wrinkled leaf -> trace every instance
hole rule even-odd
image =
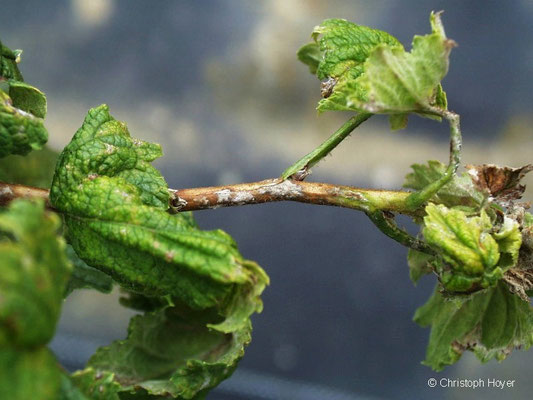
[[[73,270],[66,287],[64,297],[66,297],[76,289],[94,289],[103,293],[111,293],[113,286],[113,281],[111,277],[97,269],[88,266],[84,261],[79,258],[71,246],[67,246],[67,255],[73,266]]]
[[[226,318],[217,329],[231,331],[245,325],[250,314],[262,309],[260,294],[268,282],[268,277],[256,264],[243,258],[230,236],[221,231],[201,231],[192,224],[190,215],[172,215],[167,213],[169,196],[166,182],[150,162],[161,155],[160,146],[131,138],[125,125],[111,117],[105,105],[89,111],[84,123],[60,156],[50,194],[52,204],[64,213],[69,241],[78,255],[88,264],[110,275],[127,289],[149,296],[171,296],[195,309],[218,307],[220,314]]]
[[[446,38],[439,14],[432,14],[430,20],[433,33],[423,36],[414,36],[412,52],[406,52],[400,43],[387,33],[356,25],[343,20],[327,20],[315,29],[313,35],[322,52],[322,58],[316,72],[319,79],[335,78],[335,84],[331,94],[319,102],[318,110],[350,110],[362,112],[391,114],[390,121],[392,130],[404,128],[407,124],[407,114],[414,112],[426,117],[440,119],[429,110],[432,106],[447,109],[446,95],[440,84],[448,70],[450,52],[455,43]],[[309,65],[315,66],[316,61],[308,62]],[[307,45],[307,52],[312,48]]]
[[[165,396],[169,395],[179,399],[190,399],[209,390],[231,374],[244,353],[244,347],[249,343],[251,327],[249,323],[233,333],[224,333],[207,328],[204,315],[189,309],[169,307],[132,318],[128,331],[128,338],[99,349],[91,358],[88,364],[98,375],[113,376],[114,382],[120,383],[120,392],[137,392],[141,398],[145,394]]]
[[[2,271],[0,275],[0,344],[11,343],[20,347],[33,347],[46,344],[53,336],[63,300],[63,293],[72,267],[65,256],[65,242],[56,234],[61,222],[56,214],[44,211],[43,202],[31,202],[27,200],[18,200],[11,203],[9,209],[0,213],[0,255]]]
[[[34,115],[13,106],[11,99],[0,89],[0,158],[12,154],[25,155],[31,151],[41,149],[48,139],[48,133],[43,124],[42,119],[35,116]]]
[[[430,204],[425,208],[427,215],[424,219],[423,233],[427,242],[437,250],[440,260],[435,266],[440,276],[443,286],[450,291],[466,292],[492,286],[503,277],[503,273],[515,264],[521,244],[521,237],[518,224],[514,220],[507,219],[497,232],[492,232],[493,226],[487,214],[482,210],[479,217],[467,217],[463,211],[439,205]]]
[[[415,313],[414,320],[422,326],[431,326],[431,333],[424,363],[437,371],[456,362],[465,350],[474,351],[480,360],[485,362],[493,358],[500,360],[504,359],[514,348],[528,349],[533,343],[533,312],[529,304],[510,292],[504,284],[500,283],[496,287],[478,292],[468,297],[462,297],[451,299],[445,299],[437,290],[426,304],[419,308]]]
[[[18,68],[17,64],[20,57],[21,51],[19,50],[12,51],[7,47],[3,45],[0,40],[0,80],[7,80],[12,79],[18,81],[23,81],[23,77]]]
[[[431,15],[432,34],[414,37],[412,50],[409,54],[401,48],[383,44],[376,47],[370,54],[364,65],[364,74],[359,77],[358,83],[368,95],[365,99],[350,95],[347,100],[348,105],[374,113],[394,113],[423,112],[432,104],[436,104],[436,98],[438,86],[448,71],[449,62],[448,57],[454,42],[446,39],[438,13]],[[439,103],[443,97],[439,94]]]
[[[443,204],[449,207],[458,206],[471,207],[477,210],[486,197],[475,188],[470,177],[466,172],[461,175],[455,175],[450,182],[443,186],[432,199],[433,202]],[[431,160],[426,165],[422,164],[416,164],[410,165],[413,171],[406,175],[403,187],[416,190],[421,190],[444,176],[447,166],[439,161]]]

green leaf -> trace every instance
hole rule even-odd
[[[431,326],[431,333],[424,363],[437,371],[456,362],[465,350],[473,351],[481,361],[485,362],[493,358],[500,360],[504,359],[514,348],[528,349],[533,343],[533,313],[530,305],[511,293],[503,283],[499,283],[496,287],[478,292],[470,296],[451,299],[444,298],[437,290],[427,303],[416,311],[414,321],[423,326]]]
[[[318,44],[322,56],[317,67],[317,77],[321,80],[325,79],[329,77],[338,78],[348,73],[353,78],[357,77],[363,72],[354,67],[362,65],[365,61],[374,47],[382,42],[394,46],[401,46],[400,42],[395,38],[386,32],[352,23],[343,19],[328,19],[318,26],[314,28],[312,35],[314,42]]]
[[[168,307],[163,309],[133,317],[128,328],[127,340],[117,341],[107,347],[100,348],[89,361],[88,366],[100,375],[113,376],[113,380],[120,385],[120,393],[136,392],[142,399],[144,395],[170,396],[180,399],[190,399],[205,393],[232,373],[244,352],[244,348],[250,341],[251,326],[249,323],[232,333],[225,333],[207,328],[204,315],[185,308]],[[138,398],[130,394],[131,398]]]
[[[328,61],[320,64],[317,72],[318,76],[331,76],[339,78],[331,96],[320,101],[318,109],[322,111],[329,110],[352,110],[362,112],[396,114],[403,115],[391,119],[391,127],[396,128],[405,127],[405,114],[415,112],[425,116],[430,116],[430,106],[446,107],[445,94],[440,86],[440,82],[448,71],[450,50],[455,44],[446,38],[439,15],[431,13],[432,34],[422,36],[414,36],[411,52],[407,53],[398,42],[378,34],[362,52],[348,40],[343,39],[343,30],[336,26],[328,27],[328,31],[336,44],[335,53],[341,55],[354,53],[360,55],[356,62],[352,59],[340,56],[329,58],[326,50],[324,58]],[[322,32],[318,29],[317,34]]]
[[[36,88],[23,82],[13,81],[9,81],[9,96],[12,100],[13,106],[17,108],[33,115],[39,118],[45,118],[47,111],[47,102],[46,97],[43,92]]]
[[[353,92],[360,93],[360,89],[355,80],[364,72],[363,65],[373,48],[380,43],[385,43],[394,47],[402,45],[397,39],[385,32],[352,23],[342,19],[328,19],[314,29],[312,36],[314,41],[302,47],[298,53],[298,58],[310,68],[311,73],[316,74],[320,80],[326,80],[327,89],[322,91],[324,99],[320,101],[318,107],[318,111],[333,110],[347,110],[351,109],[346,102],[346,94]],[[365,93],[361,92],[359,96],[364,97]]]
[[[55,359],[46,347],[40,347],[29,349],[23,349],[12,347],[0,346],[0,399],[19,400],[37,399],[42,400],[57,400],[61,382],[61,374]]]
[[[2,260],[2,272],[0,276],[0,345],[9,343],[21,347],[33,347],[46,344],[53,336],[63,300],[63,293],[72,267],[66,258],[64,240],[57,235],[61,220],[56,214],[45,212],[43,203],[24,200],[13,201],[8,210],[0,213],[0,260]]]
[[[395,130],[401,130],[406,128],[408,123],[408,114],[393,114],[389,116],[390,129],[394,131]]]
[[[67,254],[69,259],[74,267],[71,275],[66,287],[64,297],[66,297],[76,289],[94,289],[103,293],[111,293],[113,286],[113,281],[110,276],[98,270],[87,265],[84,261],[79,258],[71,246],[67,246]]]
[[[149,163],[161,155],[160,146],[131,138],[125,125],[111,117],[105,105],[89,111],[84,123],[60,156],[50,194],[52,205],[64,213],[68,238],[79,257],[89,265],[107,273],[126,288],[149,297],[168,295],[196,309],[217,307],[221,316],[225,317],[218,329],[231,331],[247,324],[249,314],[262,309],[260,294],[268,282],[268,277],[256,264],[243,258],[232,239],[223,231],[201,231],[192,223],[190,214],[168,214],[168,190],[162,175]]]
[[[316,43],[308,43],[300,48],[297,54],[298,59],[309,67],[310,72],[314,75],[316,74],[319,64],[322,59],[323,54],[320,49],[319,45]]]
[[[17,64],[20,58],[22,51],[18,50],[12,51],[7,47],[3,45],[0,40],[0,80],[7,80],[12,79],[18,81],[23,81],[23,77],[18,68]]]
[[[432,199],[433,202],[443,204],[449,207],[460,206],[473,208],[475,211],[479,211],[480,205],[485,201],[485,195],[476,189],[470,177],[466,172],[462,174],[454,176],[451,181],[442,187]],[[406,176],[403,187],[416,190],[422,190],[430,184],[440,179],[444,176],[447,166],[440,162],[435,160],[430,160],[427,165],[419,164],[413,164],[411,167],[413,171]]]
[[[516,263],[521,242],[521,237],[518,224],[510,219],[506,219],[504,225],[496,232],[492,232],[493,226],[487,214],[482,210],[479,217],[467,217],[463,211],[439,205],[430,204],[425,208],[427,215],[424,219],[423,235],[429,244],[438,250],[440,261],[435,266],[444,287],[451,291],[466,292],[495,285],[505,271]]]
[[[411,249],[409,249],[407,257],[411,281],[416,284],[421,277],[432,272],[433,270],[430,262],[434,260],[434,256]]]
[[[120,389],[120,385],[114,381],[114,374],[106,372],[96,371],[92,368],[88,367],[82,371],[77,371],[71,375],[71,379],[78,391],[77,395],[79,396],[79,392],[86,396],[91,400],[120,400],[118,393]],[[76,396],[73,400],[79,400]]]
[[[48,133],[43,124],[42,119],[35,116],[34,115],[13,106],[10,98],[0,89],[0,158],[12,154],[25,155],[32,150],[41,149],[48,139]]]

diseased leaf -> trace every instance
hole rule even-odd
[[[268,277],[256,264],[243,258],[238,251],[235,242],[223,231],[201,231],[194,226],[189,215],[172,215],[167,213],[169,196],[165,180],[149,162],[162,155],[160,146],[131,138],[125,125],[111,117],[105,105],[89,111],[84,123],[60,156],[50,194],[52,204],[64,213],[68,238],[79,257],[88,264],[110,275],[126,288],[149,297],[168,295],[196,309],[217,307],[221,316],[226,318],[217,329],[231,331],[247,324],[249,314],[262,309],[260,294],[268,282]]]
[[[302,47],[298,53],[299,59],[310,67],[310,71],[317,74],[317,78],[324,81],[322,87],[322,95],[324,99],[320,101],[318,107],[318,111],[333,110],[347,110],[351,109],[346,102],[347,93],[355,92],[360,93],[360,87],[354,82],[364,71],[363,64],[375,46],[381,43],[402,47],[397,39],[385,32],[352,23],[342,19],[328,19],[314,29],[312,36],[315,41]],[[359,97],[364,97],[365,93],[361,92]],[[324,90],[324,85],[328,86],[328,90]]]
[[[450,50],[455,45],[445,37],[439,14],[431,14],[432,35],[414,36],[412,50],[409,54],[401,48],[383,44],[376,47],[370,54],[364,65],[364,73],[357,81],[367,94],[367,98],[360,98],[349,96],[347,102],[359,109],[374,113],[391,113],[424,112],[431,104],[435,104],[437,87],[448,71]],[[442,103],[442,95],[438,100]]]
[[[48,134],[41,119],[27,112],[13,106],[10,98],[0,89],[0,158],[12,154],[25,155],[32,150],[41,149],[48,139]]]
[[[431,113],[430,108],[434,106],[445,109],[447,105],[446,96],[440,84],[448,70],[450,52],[455,43],[446,38],[439,14],[431,14],[432,33],[424,36],[414,36],[412,52],[406,52],[398,41],[386,33],[357,25],[341,20],[328,20],[314,30],[313,36],[318,42],[323,53],[323,57],[317,68],[317,75],[321,80],[331,76],[337,80],[331,95],[319,102],[318,110],[349,110],[373,113],[385,113],[394,115],[390,120],[392,129],[402,129],[407,125],[406,114],[414,112],[426,117],[440,119]],[[322,37],[318,40],[320,33]]]
[[[249,343],[251,327],[249,323],[232,333],[227,334],[207,328],[204,314],[199,314],[189,309],[168,307],[163,309],[132,318],[126,340],[117,341],[106,347],[100,348],[89,361],[88,366],[95,371],[97,375],[113,377],[113,381],[120,384],[119,393],[136,392],[142,399],[144,395],[167,396],[180,399],[191,399],[205,393],[231,374],[244,353],[244,347]],[[138,398],[131,393],[131,398]]]
[[[120,385],[114,381],[115,376],[111,373],[99,371],[97,373],[93,368],[89,367],[81,371],[77,371],[71,375],[71,379],[77,389],[90,400],[120,400],[118,393],[120,389]],[[79,400],[76,397],[75,400]]]
[[[529,172],[533,169],[533,165],[529,164],[519,168],[502,167],[492,164],[485,164],[481,165],[467,165],[468,172],[474,184],[479,191],[487,193],[492,199],[501,204],[506,206],[511,201],[520,199],[525,190],[525,186],[520,184],[521,179]]]
[[[44,211],[43,202],[33,202],[26,200],[15,200],[6,211],[0,212],[0,257],[2,269],[0,276],[0,345],[12,344],[21,347],[33,347],[46,344],[53,336],[63,300],[63,292],[72,267],[65,256],[65,242],[56,234],[61,222],[56,214]]]
[[[499,283],[496,287],[481,291],[467,297],[457,297],[453,299],[446,299],[437,290],[427,303],[416,311],[414,321],[423,326],[431,326],[431,333],[424,363],[437,371],[456,362],[465,350],[473,351],[480,360],[485,362],[493,358],[500,360],[504,359],[514,348],[528,349],[533,343],[533,313],[530,305],[511,293],[503,283]]]
[[[467,292],[495,285],[497,281],[503,277],[503,273],[515,264],[518,256],[518,251],[521,245],[521,237],[518,224],[508,218],[498,232],[492,232],[493,226],[487,214],[482,210],[479,217],[467,217],[463,211],[439,205],[430,204],[425,208],[427,215],[424,219],[423,233],[427,242],[438,250],[438,256],[441,261],[434,264],[444,286],[448,291]]]
[[[67,246],[67,255],[73,266],[73,270],[66,287],[64,297],[66,297],[75,290],[84,288],[87,289],[94,289],[104,293],[111,293],[113,286],[113,281],[111,277],[97,269],[88,266],[84,261],[79,258],[71,246]]]
[[[21,50],[17,50],[13,51],[7,47],[3,45],[0,40],[0,80],[7,80],[12,79],[18,81],[23,81],[23,77],[18,68],[17,64],[19,59],[22,52]]]
[[[455,175],[450,182],[443,186],[432,199],[433,202],[443,204],[448,207],[459,206],[469,207],[477,211],[485,199],[484,194],[478,191],[474,186],[470,177],[466,172],[461,175]],[[421,190],[444,176],[447,166],[439,161],[434,160],[430,160],[427,165],[421,164],[416,164],[410,165],[413,171],[406,175],[403,187],[416,190]]]

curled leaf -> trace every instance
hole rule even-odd
[[[514,348],[528,349],[533,343],[533,312],[530,304],[523,301],[517,296],[511,293],[503,283],[499,283],[496,287],[481,291],[467,297],[447,299],[436,290],[428,302],[417,310],[414,317],[415,322],[423,326],[432,326],[424,363],[437,371],[456,362],[465,350],[473,351],[483,363],[491,359],[503,360]]]
[[[244,353],[244,347],[249,343],[251,328],[250,323],[231,333],[224,333],[207,328],[204,314],[199,314],[185,308],[168,307],[131,319],[127,339],[114,342],[109,346],[101,348],[90,358],[88,365],[89,370],[75,374],[76,379],[91,371],[97,376],[110,378],[114,386],[110,387],[110,392],[124,393],[135,393],[141,396],[167,396],[180,399],[191,399],[204,394],[231,374]],[[89,388],[99,386],[97,381],[89,384]]]
[[[533,165],[529,164],[519,168],[502,167],[492,164],[485,164],[481,165],[467,165],[468,173],[477,189],[488,194],[495,201],[505,205],[514,200],[520,199],[525,190],[525,186],[520,184],[521,179],[529,172],[533,169]]]
[[[171,296],[195,309],[218,308],[220,315],[226,318],[217,329],[231,331],[247,324],[249,314],[263,309],[259,296],[269,279],[260,267],[242,257],[230,236],[221,231],[202,231],[193,224],[189,214],[172,215],[167,212],[169,198],[167,185],[160,173],[149,163],[161,155],[160,146],[132,138],[124,124],[113,119],[106,105],[90,110],[83,124],[59,158],[50,194],[52,204],[65,215],[68,238],[79,257],[89,265],[110,275],[125,288],[147,296]]]
[[[0,158],[12,154],[25,155],[31,151],[41,149],[47,141],[48,137],[48,133],[43,124],[42,119],[21,109],[15,107],[7,94],[0,90]]]
[[[518,224],[515,220],[507,219],[497,232],[493,232],[493,226],[487,214],[482,210],[479,217],[467,217],[463,211],[439,205],[429,204],[426,208],[427,215],[424,219],[423,234],[428,243],[439,250],[439,260],[435,262],[435,267],[440,276],[441,282],[446,289],[453,292],[468,292],[496,285],[497,281],[503,277],[503,273],[515,264],[521,244],[521,237]]]

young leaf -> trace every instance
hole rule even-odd
[[[451,207],[458,206],[470,207],[477,211],[485,199],[484,194],[475,188],[471,178],[466,172],[461,175],[455,175],[450,182],[442,187],[432,199],[432,201]],[[406,175],[403,187],[416,190],[422,190],[430,184],[440,179],[444,176],[447,166],[440,162],[435,160],[430,160],[427,165],[419,164],[413,164],[411,167],[413,171]]]
[[[446,38],[439,14],[432,13],[430,19],[433,33],[423,36],[415,36],[411,52],[406,52],[397,40],[384,32],[358,26],[342,20],[329,20],[315,29],[313,36],[319,44],[323,55],[316,72],[319,79],[334,78],[335,84],[330,95],[319,102],[318,110],[352,110],[362,112],[392,114],[390,122],[393,129],[400,129],[406,126],[408,113],[414,112],[424,116],[432,117],[430,110],[431,106],[447,108],[446,96],[440,84],[448,70],[450,52],[455,43]]]
[[[0,258],[2,262],[2,272],[0,276],[0,344],[11,343],[20,347],[33,347],[46,344],[53,336],[59,315],[66,283],[72,267],[65,256],[65,242],[56,234],[61,222],[56,214],[44,211],[43,202],[31,202],[25,199],[12,202],[8,210],[0,213],[0,248]]]
[[[148,163],[161,155],[160,146],[131,138],[125,125],[111,117],[105,105],[89,111],[84,123],[60,156],[50,194],[52,204],[64,213],[68,238],[79,257],[88,264],[109,274],[126,288],[148,296],[172,296],[194,308],[203,309],[217,306],[221,315],[228,318],[224,323],[230,331],[246,324],[251,313],[261,310],[262,304],[259,296],[268,281],[267,274],[253,262],[243,259],[232,239],[222,231],[202,231],[193,225],[189,216],[167,214],[169,191],[161,174]]]
[[[127,340],[113,342],[110,346],[101,348],[89,360],[88,366],[99,375],[112,376],[114,381],[120,385],[119,393],[135,392],[140,395],[165,396],[182,399],[190,399],[206,392],[232,373],[244,352],[244,348],[250,341],[251,325],[248,323],[235,332],[228,334],[209,329],[201,318],[195,318],[194,311],[168,307],[144,315],[133,317],[130,323]]]
[[[14,107],[10,98],[0,89],[0,158],[12,154],[25,155],[32,150],[41,149],[48,139],[48,133],[43,124],[41,119],[21,109]]]
[[[486,213],[482,210],[479,217],[467,217],[463,211],[456,209],[450,209],[442,205],[429,204],[426,208],[427,215],[424,219],[424,225],[423,234],[428,243],[438,249],[441,262],[435,265],[440,275],[443,286],[449,291],[466,292],[495,285],[498,280],[503,277],[503,273],[515,264],[518,256],[518,251],[521,245],[521,237],[518,224],[508,218],[498,232],[491,234],[492,224]]]
[[[417,310],[414,317],[415,322],[423,326],[431,326],[431,333],[424,363],[437,371],[456,362],[465,350],[474,351],[480,360],[485,362],[493,358],[500,360],[504,359],[512,349],[519,348],[528,349],[533,343],[533,313],[530,305],[511,293],[503,283],[499,283],[496,287],[478,292],[468,297],[460,297],[453,299],[446,299],[436,290],[428,302]]]

